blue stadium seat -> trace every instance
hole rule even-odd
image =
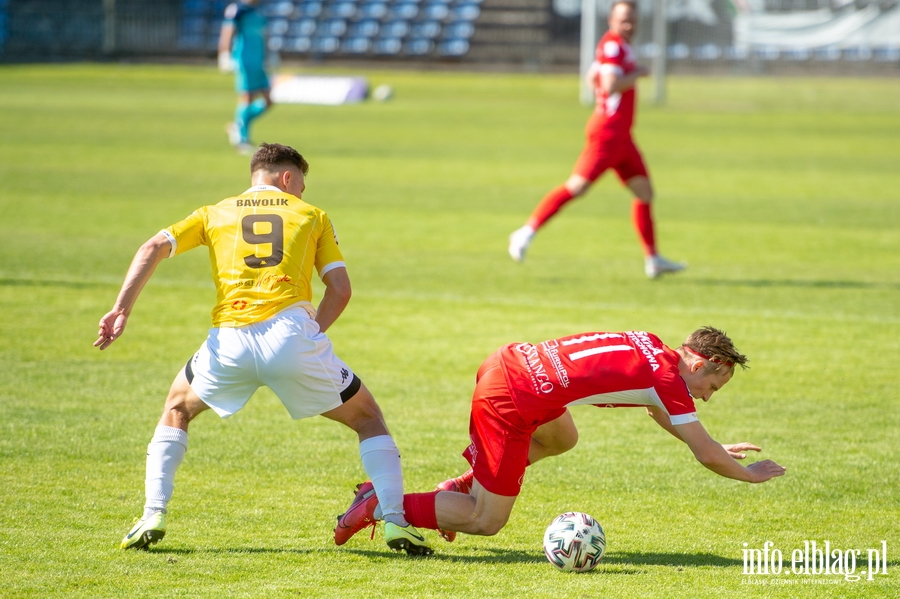
[[[472,21],[476,20],[480,15],[480,9],[477,4],[469,3],[460,4],[452,8],[450,12],[451,18],[455,20]]]
[[[437,21],[422,21],[411,24],[410,37],[418,39],[435,39],[441,32],[441,24]]]
[[[369,37],[363,36],[352,36],[344,39],[341,45],[341,52],[348,54],[365,54],[372,48],[372,41]]]
[[[383,24],[381,31],[382,37],[389,38],[400,38],[404,37],[409,33],[410,25],[408,21],[402,20],[395,20]]]
[[[692,51],[693,58],[700,60],[718,60],[722,55],[722,50],[715,44],[710,43],[694,48]]]
[[[331,54],[339,50],[340,46],[340,41],[338,37],[334,36],[326,36],[324,37],[316,37],[312,39],[311,52],[319,54]]]
[[[285,40],[284,36],[278,35],[272,35],[267,38],[267,47],[269,51],[275,52],[279,52],[283,48]]]
[[[896,62],[900,61],[900,47],[882,47],[874,49],[873,54],[874,60],[878,62]]]
[[[310,36],[315,32],[317,25],[316,19],[310,18],[306,18],[292,22],[288,32],[291,37],[306,37]]]
[[[667,48],[667,58],[675,60],[682,60],[688,58],[690,55],[690,49],[686,44],[680,43],[672,45]]]
[[[814,57],[816,60],[827,61],[836,61],[841,59],[841,52],[839,48],[831,46],[821,48],[814,50]]]
[[[872,60],[873,55],[872,50],[867,46],[860,46],[856,47],[846,48],[843,53],[844,59],[848,61],[856,62]]]
[[[350,1],[343,1],[328,5],[327,5],[324,12],[326,17],[331,18],[349,18],[354,16],[357,11],[357,3]]]
[[[804,61],[810,59],[810,51],[805,48],[800,48],[796,49],[785,50],[782,54],[783,58],[789,61]]]
[[[460,21],[458,22],[454,22],[444,27],[444,37],[450,39],[450,38],[459,39],[469,39],[474,33],[474,25],[468,21]]]
[[[385,37],[374,40],[373,50],[376,54],[387,55],[396,55],[400,53],[402,49],[402,43],[401,38],[395,37]]]
[[[450,13],[450,9],[448,5],[444,3],[436,3],[431,1],[423,7],[422,12],[424,18],[435,20],[442,20],[447,18]]]
[[[731,46],[725,49],[725,57],[730,60],[745,60],[749,55],[749,51],[747,47],[743,46]]]
[[[457,57],[462,56],[468,52],[469,48],[469,43],[467,40],[459,39],[445,40],[439,44],[437,49],[439,54],[443,56],[453,56]]]
[[[389,18],[394,19],[405,19],[407,20],[415,18],[419,12],[419,8],[417,4],[409,2],[401,2],[390,7],[388,13]]]
[[[358,15],[363,18],[372,18],[379,19],[384,17],[387,15],[388,9],[387,3],[379,1],[369,2],[360,5]]]
[[[320,16],[323,10],[323,3],[319,1],[315,1],[304,2],[298,5],[295,16],[305,18],[315,18]]]
[[[371,38],[377,35],[380,30],[380,24],[378,20],[374,19],[366,19],[353,23],[348,30],[348,36],[355,37],[364,37]]]
[[[261,7],[263,13],[269,18],[280,17],[286,18],[291,16],[295,9],[294,3],[288,0],[283,0],[281,1],[267,3]]]
[[[405,54],[412,56],[423,56],[432,52],[435,46],[434,42],[428,39],[411,39],[406,42],[404,49]]]
[[[285,51],[303,53],[309,52],[312,45],[312,38],[309,36],[295,36],[287,39],[281,50]]]
[[[268,21],[268,36],[278,36],[286,34],[288,32],[290,25],[289,21],[285,18],[278,18]]]
[[[343,19],[327,19],[319,21],[315,32],[317,37],[322,38],[338,37],[343,36],[347,29],[347,21]]]

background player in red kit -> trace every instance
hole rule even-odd
[[[587,74],[587,80],[596,96],[596,108],[586,126],[586,144],[568,180],[562,185],[551,190],[536,207],[525,225],[512,233],[509,242],[509,254],[515,261],[522,261],[535,233],[568,202],[584,194],[606,170],[612,168],[635,196],[632,205],[633,222],[642,244],[645,256],[645,272],[648,277],[655,278],[664,273],[681,271],[686,265],[667,260],[657,253],[651,206],[653,192],[646,167],[631,135],[635,106],[635,85],[638,78],[648,74],[648,70],[636,64],[629,43],[636,29],[637,21],[636,4],[620,0],[612,5],[608,19],[609,29],[597,46],[596,59]]]
[[[506,524],[521,487],[527,466],[541,459],[566,452],[577,444],[578,433],[568,408],[576,404],[603,407],[643,406],[660,426],[687,445],[700,463],[721,476],[756,484],[784,474],[785,468],[767,459],[744,467],[735,460],[745,458],[745,451],[761,451],[749,442],[723,446],[712,439],[698,420],[693,399],[706,401],[732,378],[736,366],[746,367],[747,358],[738,352],[724,332],[707,326],[692,333],[678,349],[670,349],[655,335],[645,332],[590,332],[546,341],[539,344],[515,343],[504,346],[488,358],[479,368],[470,417],[471,444],[463,454],[473,468],[463,475],[440,484],[435,492],[404,495],[405,516],[417,528],[439,529],[447,541],[455,539],[455,531],[479,535],[494,535]],[[340,519],[334,537],[339,546],[361,529],[374,524],[380,517],[378,501],[370,482],[362,484],[350,509]]]

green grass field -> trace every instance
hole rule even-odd
[[[125,336],[103,354],[90,347],[136,248],[163,227],[248,186],[248,161],[228,147],[222,127],[233,111],[232,81],[209,68],[119,65],[0,66],[0,561],[0,596],[53,598],[156,597],[597,597],[642,598],[896,597],[900,595],[898,354],[900,343],[900,80],[672,78],[666,108],[642,103],[635,134],[654,176],[658,238],[664,255],[691,263],[685,274],[648,282],[630,220],[630,198],[611,173],[542,232],[522,265],[506,256],[506,238],[547,190],[565,179],[580,149],[588,109],[578,105],[576,76],[380,72],[360,73],[396,89],[394,101],[341,107],[279,106],[257,123],[255,138],[297,146],[312,164],[305,199],[329,212],[336,224],[354,286],[354,300],[328,335],[379,399],[404,458],[406,489],[419,492],[464,469],[469,401],[478,364],[498,345],[591,330],[649,329],[673,345],[702,324],[725,328],[752,364],[699,412],[714,438],[723,442],[752,441],[789,470],[785,477],[756,487],[716,477],[639,410],[574,409],[582,440],[572,452],[534,465],[508,525],[497,537],[463,536],[449,545],[432,533],[436,556],[410,560],[362,534],[340,549],[331,544],[332,524],[364,476],[352,431],[320,418],[292,422],[271,392],[261,390],[244,411],[226,421],[206,413],[192,425],[190,450],[178,475],[166,539],[148,552],[121,552],[117,546],[143,505],[144,454],[172,378],[205,337],[214,295],[203,250],[163,263],[137,305]],[[786,571],[806,540],[861,552],[856,573],[867,569],[866,549],[888,547],[888,573],[848,583],[842,575],[743,575],[743,551],[768,542],[782,552]],[[606,527],[607,558],[589,575],[555,572],[541,554],[542,531],[555,515],[568,510],[587,511]]]

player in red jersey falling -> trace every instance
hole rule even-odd
[[[736,461],[746,457],[746,451],[761,451],[751,443],[724,445],[713,440],[699,421],[693,400],[707,401],[731,379],[738,364],[745,369],[747,360],[722,331],[707,326],[692,333],[678,349],[668,348],[657,336],[646,332],[589,332],[537,343],[513,343],[500,348],[483,363],[478,372],[470,418],[470,445],[463,454],[473,468],[459,477],[441,483],[436,491],[404,495],[405,516],[414,527],[440,530],[445,539],[453,541],[457,531],[477,535],[495,535],[506,524],[521,487],[527,466],[539,460],[566,452],[575,446],[579,435],[568,408],[575,405],[594,405],[600,407],[643,407],[660,426],[687,445],[701,465],[724,477],[758,484],[785,473],[785,468],[768,459],[744,467]],[[370,483],[362,483],[351,507],[339,519],[334,538],[339,546],[361,529],[374,525],[381,515],[378,499]]]
[[[562,185],[551,190],[536,207],[525,225],[512,233],[509,240],[509,254],[515,260],[521,262],[536,232],[568,202],[584,194],[605,171],[612,168],[634,195],[632,206],[632,219],[642,244],[645,256],[645,274],[651,278],[685,269],[685,264],[673,262],[662,257],[657,252],[651,206],[653,191],[647,170],[631,135],[635,106],[635,85],[638,78],[648,74],[647,68],[637,65],[629,43],[637,28],[636,4],[626,1],[616,1],[611,8],[608,20],[610,30],[601,38],[596,51],[596,59],[587,73],[587,80],[596,96],[596,108],[586,126],[586,144],[568,180]]]

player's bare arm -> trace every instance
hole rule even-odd
[[[231,72],[233,69],[231,54],[235,30],[233,25],[229,24],[223,24],[220,33],[218,45],[218,66],[221,72]]]
[[[662,410],[654,406],[647,407],[647,412],[660,426],[666,430],[676,438],[683,441],[678,432],[672,424],[667,414]],[[748,451],[760,452],[761,448],[753,444],[745,442],[734,444],[720,444],[730,456],[737,460],[745,459]]]
[[[315,319],[319,326],[321,332],[325,332],[339,317],[349,302],[352,292],[350,280],[345,267],[337,267],[326,273],[323,278],[326,287],[321,301],[318,307]]]
[[[163,234],[157,234],[141,246],[137,252],[130,266],[116,301],[112,310],[102,317],[99,324],[98,338],[93,345],[101,350],[105,349],[123,333],[132,309],[143,287],[151,277],[157,266],[162,260],[169,256],[172,247],[170,242]]]
[[[767,460],[754,463],[746,467],[742,466],[731,456],[726,448],[712,439],[700,422],[694,422],[674,426],[678,433],[691,450],[697,460],[707,468],[720,475],[725,477],[747,482],[756,483],[764,482],[774,477],[783,475],[786,469],[773,461]],[[745,446],[750,444],[739,444],[731,447]]]
[[[634,87],[638,79],[648,75],[649,71],[646,67],[640,66],[636,66],[632,73],[626,74],[610,71],[601,71],[600,84],[606,94],[610,95],[624,92]]]

